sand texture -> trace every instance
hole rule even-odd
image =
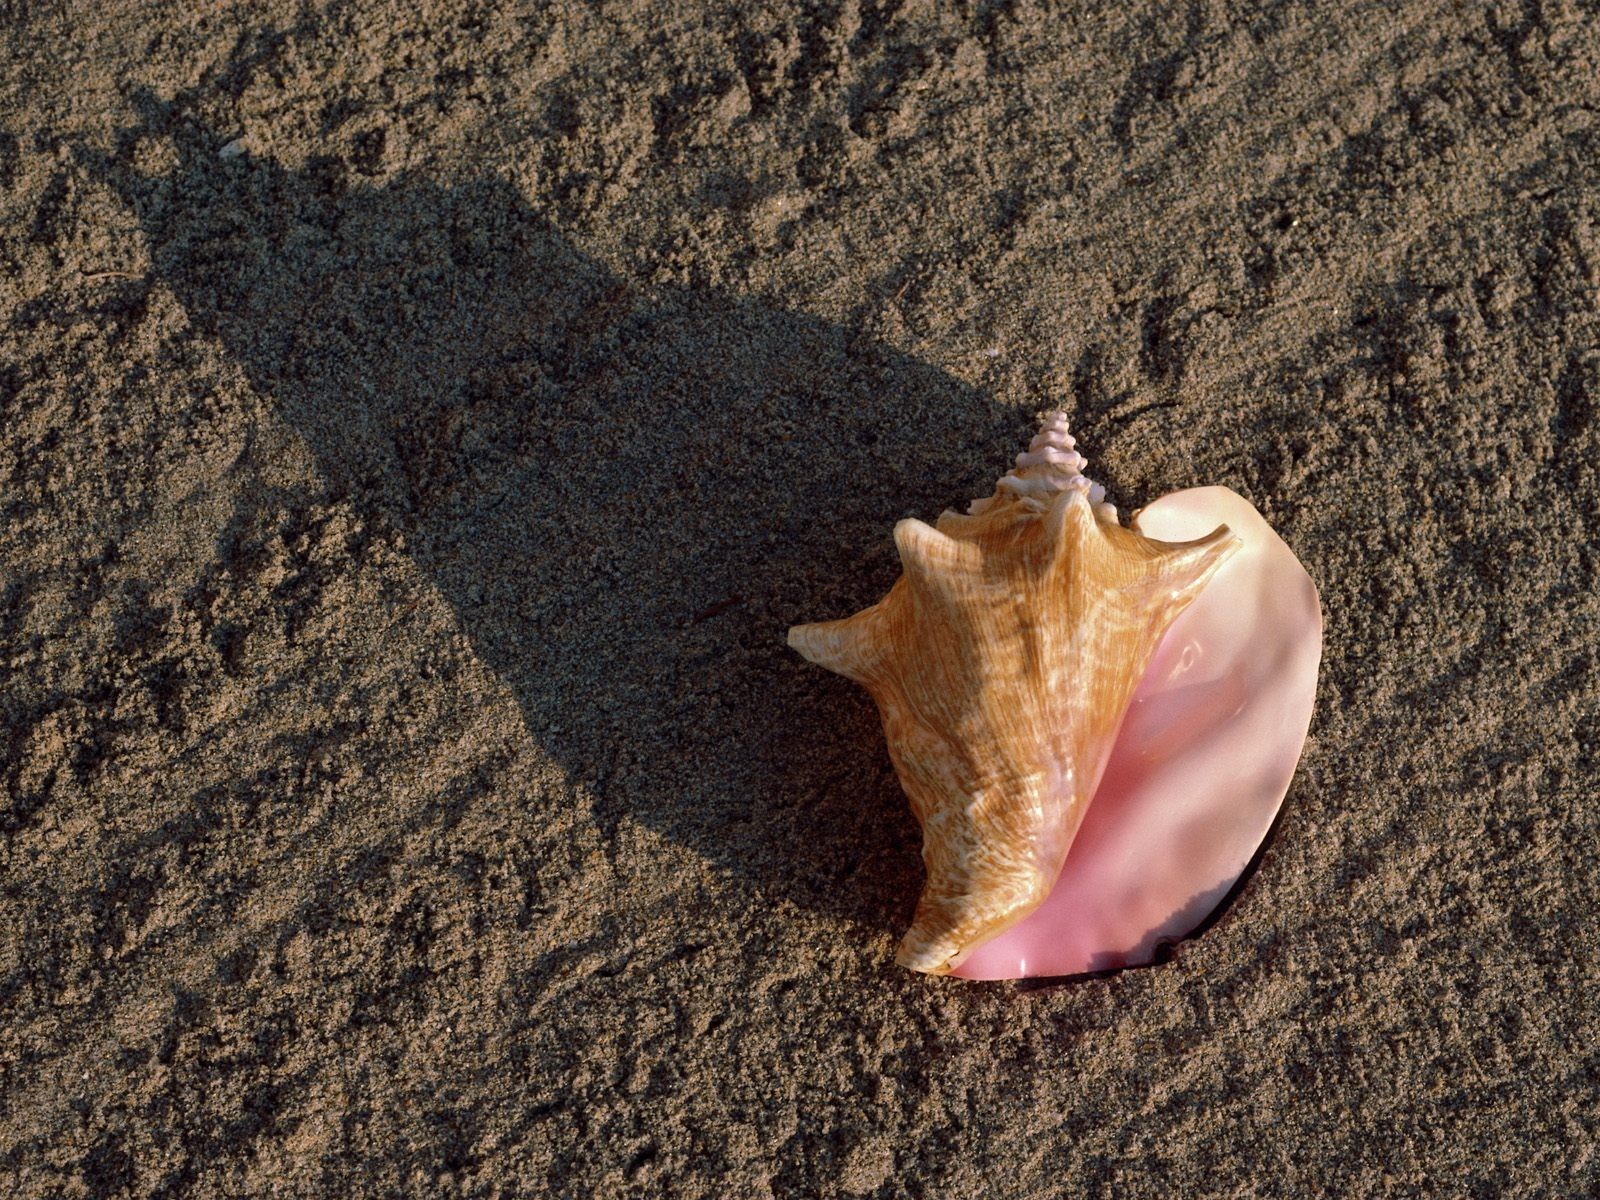
[[[1592,3],[1518,2],[625,4],[0,0],[0,1192],[9,1197],[771,1197],[1584,1196],[1600,1191],[1600,683],[1600,13]],[[784,629],[875,601],[898,574],[890,526],[984,495],[1056,404],[1124,513],[1182,486],[1226,484],[1254,502],[1307,564],[1325,602],[1326,650],[1311,741],[1267,852],[1222,920],[1162,966],[1043,987],[922,978],[891,962],[921,885],[920,847],[866,694],[785,649]]]

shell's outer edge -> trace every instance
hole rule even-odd
[[[1192,543],[1164,544],[1122,527],[1082,472],[1062,413],[1052,413],[1013,473],[966,514],[946,513],[935,526],[904,520],[894,530],[905,573],[881,602],[847,619],[793,627],[788,642],[809,659],[864,684],[878,704],[892,761],[923,832],[926,885],[896,961],[918,971],[942,975],[956,968],[973,948],[1023,919],[1049,895],[1097,784],[1132,694],[1167,627],[1239,544],[1225,526]]]

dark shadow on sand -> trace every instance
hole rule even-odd
[[[818,319],[716,291],[638,285],[575,248],[506,181],[491,177],[448,188],[406,174],[375,182],[353,161],[326,159],[293,171],[248,153],[219,157],[226,138],[148,94],[111,155],[79,155],[138,214],[156,277],[179,298],[195,327],[216,338],[313,450],[333,498],[349,501],[371,528],[392,528],[453,609],[477,653],[512,689],[531,735],[593,799],[594,819],[608,838],[632,820],[686,847],[771,900],[783,899],[882,929],[903,929],[921,882],[916,832],[893,777],[870,701],[850,684],[802,663],[782,641],[788,623],[845,614],[879,597],[899,570],[887,530],[908,512],[930,517],[974,488],[972,463],[1001,463],[1028,425],[945,373]],[[135,170],[133,146],[154,140],[176,150],[177,166],[156,177]]]

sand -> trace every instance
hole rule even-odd
[[[0,4],[0,1175],[6,1196],[953,1197],[1354,1195],[1573,1196],[1600,1190],[1600,876],[1596,632],[1600,627],[1600,16],[1576,3],[959,4],[107,3]],[[784,628],[860,608],[896,577],[890,525],[986,494],[1050,405],[1069,409],[1081,445],[1125,512],[1181,486],[1226,484],[1254,502],[1307,564],[1325,603],[1326,649],[1311,742],[1259,869],[1214,927],[1151,969],[1039,986],[924,978],[891,962],[920,887],[919,845],[866,695],[785,650]]]

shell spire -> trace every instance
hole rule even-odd
[[[1029,507],[1042,511],[1053,496],[1069,489],[1086,489],[1094,515],[1101,521],[1117,522],[1117,509],[1107,501],[1105,487],[1082,474],[1088,460],[1076,449],[1076,439],[1070,434],[1068,414],[1061,410],[1054,410],[1042,415],[1040,430],[1031,441],[1027,450],[1016,457],[1016,469],[1000,479],[994,496],[972,501],[968,514],[977,515],[1006,494],[1016,497]]]
[[[892,760],[924,834],[925,889],[896,961],[915,970],[942,975],[957,967],[974,948],[1025,918],[1050,894],[1099,779],[1127,707],[1161,636],[1239,543],[1224,525],[1193,542],[1163,543],[1122,527],[1098,486],[1086,478],[1063,414],[1055,411],[990,498],[974,502],[966,515],[946,511],[934,527],[909,519],[894,529],[904,573],[881,602],[846,620],[793,627],[788,643],[808,658],[865,685],[878,704]]]

